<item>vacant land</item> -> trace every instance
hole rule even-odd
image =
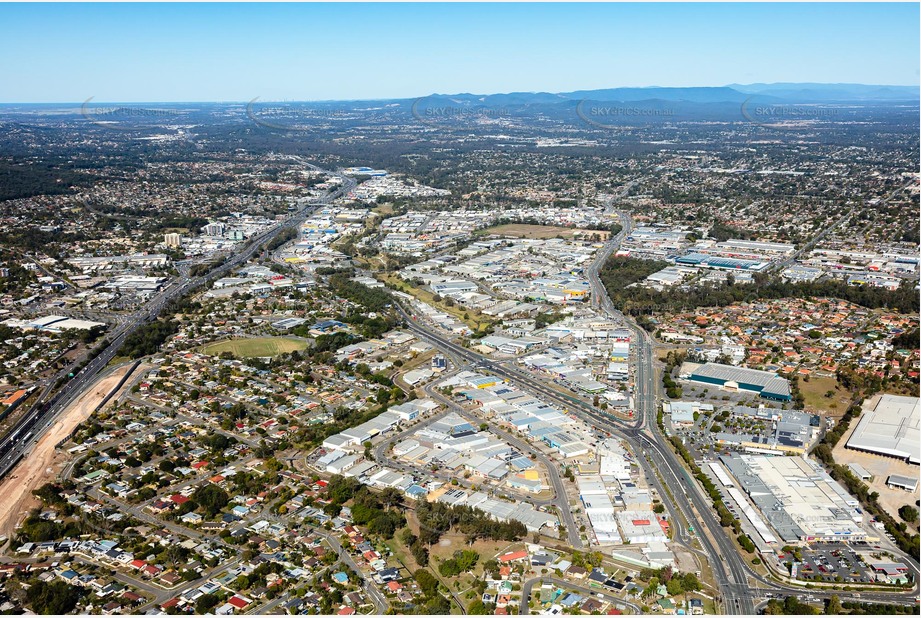
[[[435,301],[435,295],[429,291],[412,285],[393,274],[379,274],[378,279],[388,284],[395,289],[408,293],[417,299],[448,314],[452,315],[464,323],[473,331],[483,331],[491,325],[493,321],[478,311],[466,309],[456,304],[449,305],[446,299]]]
[[[799,387],[804,398],[806,411],[813,413],[820,413],[824,412],[833,417],[840,418],[845,412],[849,405],[850,396],[846,389],[841,388],[834,376],[820,376],[812,375],[807,382],[800,378]],[[825,397],[830,392],[832,393],[831,397]]]
[[[307,349],[307,342],[301,339],[282,337],[257,337],[251,338],[231,339],[203,346],[200,350],[204,354],[217,356],[224,352],[229,352],[239,358],[268,357]]]
[[[577,237],[589,239],[596,235],[598,240],[606,240],[611,233],[607,231],[587,230],[555,226],[548,226],[524,224],[507,224],[485,229],[483,233],[534,239],[546,239],[558,237],[569,238]]]
[[[379,205],[372,210],[373,213],[381,215],[392,215],[394,211],[392,203],[386,203]]]
[[[0,516],[0,534],[12,537],[15,526],[31,508],[39,505],[39,500],[32,495],[32,491],[55,478],[63,465],[69,458],[66,451],[57,450],[56,445],[71,434],[77,426],[88,418],[103,399],[114,389],[131,365],[125,365],[114,370],[87,389],[79,398],[60,414],[57,421],[43,435],[28,454],[11,472],[0,486],[0,502],[4,507]]]

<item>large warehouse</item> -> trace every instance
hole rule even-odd
[[[68,330],[90,330],[96,328],[100,329],[107,326],[105,323],[69,318],[65,316],[51,315],[29,321],[12,318],[6,320],[1,324],[12,328],[16,328],[24,330],[41,330],[55,333],[59,333]]]
[[[580,496],[585,512],[589,519],[596,538],[599,544],[619,544],[623,542],[618,530],[617,521],[614,514],[614,507],[608,495],[608,489],[600,476],[596,475],[578,477]]]
[[[783,401],[789,401],[792,397],[789,382],[775,373],[716,363],[707,363],[700,365],[687,364],[690,368],[688,379],[695,382],[719,386],[731,390],[742,390],[758,393],[764,398]]]
[[[784,543],[825,541],[862,540],[867,535],[860,525],[862,519],[858,501],[828,475],[820,465],[802,457],[743,456],[721,456],[720,460],[729,470],[747,496]]]
[[[921,463],[921,432],[918,427],[921,422],[921,409],[918,397],[912,397],[883,394],[872,409],[865,408],[858,425],[845,446],[849,448],[904,460],[916,465]]]
[[[770,261],[731,258],[727,257],[707,255],[699,253],[690,253],[675,259],[676,265],[725,270],[743,270],[759,272],[764,270],[770,266]]]

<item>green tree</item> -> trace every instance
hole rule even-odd
[[[217,486],[212,484],[208,484],[199,488],[193,493],[192,498],[195,502],[201,506],[209,518],[213,517],[225,507],[229,502],[230,498],[226,491]]]
[[[695,573],[684,573],[681,577],[682,581],[682,585],[684,590],[689,592],[694,591],[701,590],[702,587],[700,582]]]
[[[70,613],[76,606],[81,596],[81,590],[61,580],[57,580],[49,583],[35,579],[29,582],[29,587],[25,594],[30,606],[35,613],[44,615],[55,614],[60,615]]]
[[[196,613],[200,615],[206,613],[217,604],[219,600],[217,596],[213,594],[207,593],[198,598],[195,604]]]
[[[433,574],[424,569],[419,569],[414,572],[414,577],[422,592],[427,597],[432,597],[437,594],[439,583]]]
[[[905,505],[899,508],[898,512],[901,518],[905,521],[911,523],[915,523],[918,519],[918,510],[910,505]]]

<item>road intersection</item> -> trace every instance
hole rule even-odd
[[[594,426],[622,438],[643,460],[647,479],[657,491],[676,525],[676,541],[694,553],[705,558],[721,591],[718,601],[728,614],[755,614],[756,600],[768,594],[801,596],[802,589],[766,578],[753,570],[741,557],[733,541],[719,523],[709,502],[656,426],[655,421],[661,385],[656,373],[654,343],[648,334],[614,307],[600,279],[600,269],[632,229],[632,219],[620,212],[623,229],[606,243],[586,272],[592,287],[592,303],[594,307],[630,328],[636,340],[634,400],[636,419],[630,423],[600,411],[584,400],[555,390],[534,376],[474,352],[452,341],[396,303],[408,326],[415,334],[441,351],[471,366],[487,370],[558,405]],[[844,591],[811,590],[816,599],[836,595],[843,600],[880,600],[913,603],[916,597],[911,593],[857,595]],[[682,521],[693,527],[696,533],[692,539]],[[752,587],[752,580],[759,582],[760,588]]]

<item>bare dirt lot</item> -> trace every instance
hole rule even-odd
[[[49,481],[54,479],[70,457],[66,451],[54,449],[56,445],[65,438],[82,422],[87,419],[96,407],[115,387],[131,366],[125,365],[104,376],[95,383],[60,415],[55,423],[39,440],[30,452],[12,471],[0,486],[0,503],[3,507],[0,517],[0,535],[12,537],[16,525],[31,508],[37,507],[40,501],[32,495],[32,491]]]
[[[607,240],[610,234],[608,231],[586,230],[565,227],[522,224],[505,224],[483,230],[487,234],[492,234],[534,239],[543,239],[554,238],[558,236],[569,239],[574,237],[588,239],[596,235],[602,241]]]

